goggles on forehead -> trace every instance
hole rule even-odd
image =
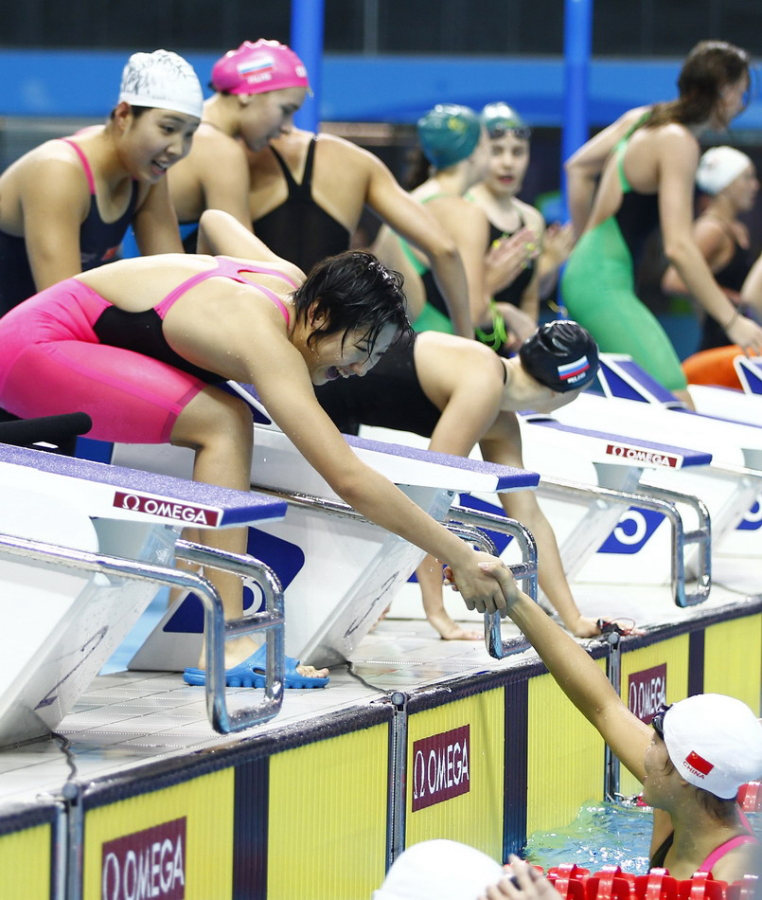
[[[489,138],[494,139],[503,137],[507,134],[513,134],[517,139],[522,140],[529,141],[531,137],[531,128],[523,124],[519,124],[515,120],[491,121],[487,127]]]

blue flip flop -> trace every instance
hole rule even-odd
[[[237,665],[225,671],[225,682],[228,687],[265,688],[266,645],[262,645],[249,657]],[[299,662],[296,658],[285,656],[285,665],[284,686],[288,689],[299,689],[322,688],[328,684],[330,677],[310,677],[301,675],[296,669]],[[202,686],[206,684],[206,670],[189,667],[184,670],[183,679],[187,685]]]

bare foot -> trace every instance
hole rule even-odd
[[[436,614],[429,614],[427,617],[429,623],[439,634],[441,639],[446,640],[483,640],[483,631],[465,628],[457,623],[443,610]]]
[[[302,677],[312,677],[323,678],[329,676],[329,669],[325,668],[317,669],[313,666],[300,664],[296,666],[296,670]]]

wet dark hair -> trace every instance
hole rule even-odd
[[[325,316],[325,323],[308,337],[307,346],[325,336],[345,330],[362,330],[368,342],[370,353],[382,329],[391,323],[399,333],[411,328],[406,315],[406,300],[402,289],[403,275],[387,268],[367,251],[353,250],[324,259],[313,267],[305,281],[293,295],[297,316],[306,319],[309,310]]]
[[[588,331],[572,320],[556,320],[540,326],[535,333],[525,340],[519,350],[519,357],[523,367],[535,380],[557,392],[567,392],[588,386],[595,378],[599,364],[597,344]]]
[[[700,41],[690,52],[681,69],[678,81],[679,97],[675,100],[655,105],[645,127],[654,127],[673,122],[689,125],[705,122],[709,117],[719,98],[721,89],[738,81],[745,75],[749,76],[749,56],[745,50],[725,41]]]

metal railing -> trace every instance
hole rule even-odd
[[[476,531],[482,528],[498,533],[507,534],[515,538],[520,548],[522,562],[509,566],[516,581],[520,582],[524,592],[536,601],[537,597],[537,551],[536,542],[531,532],[520,522],[498,514],[457,506],[450,508],[447,520],[448,527],[453,528],[453,523],[475,526]],[[501,624],[502,618],[499,613],[484,613],[485,644],[491,657],[499,659],[524,651],[529,647],[528,641],[522,636],[505,641],[502,636]],[[486,551],[498,556],[497,550],[488,535],[483,535],[492,547]]]
[[[284,669],[283,632],[284,621],[282,592],[274,573],[255,558],[233,554],[182,541],[178,542],[178,557],[257,580],[266,600],[266,611],[226,622],[220,596],[212,584],[203,576],[150,563],[75,549],[0,533],[0,558],[27,561],[44,568],[56,570],[73,569],[187,590],[198,596],[204,607],[206,660],[208,676],[206,680],[206,708],[210,723],[217,732],[224,733],[238,731],[269,720],[277,714],[282,704]],[[266,632],[267,654],[265,695],[261,703],[230,712],[227,705],[225,690],[224,646],[225,638],[262,631]]]
[[[482,529],[510,535],[516,539],[521,549],[522,562],[509,566],[517,581],[521,581],[525,592],[536,601],[537,595],[537,552],[534,537],[521,523],[503,516],[454,505],[449,511],[443,523],[449,530],[494,556],[499,555],[494,543]],[[342,517],[370,524],[374,524],[343,501],[323,498],[307,494],[274,489],[253,483],[251,489],[285,500],[289,505],[299,508],[316,509],[333,516]],[[525,650],[529,645],[525,639],[519,637],[504,642],[501,632],[501,617],[499,613],[484,614],[485,645],[491,656],[499,659]]]
[[[627,491],[554,479],[542,478],[537,491],[542,495],[550,496],[565,502],[580,502],[624,506],[638,506],[656,511],[665,516],[671,527],[670,584],[673,601],[678,606],[683,607],[700,603],[707,599],[711,586],[711,524],[709,512],[703,501],[693,496],[665,489],[648,487],[649,493]],[[694,545],[698,548],[696,587],[689,591],[686,586],[685,549]],[[682,517],[677,507],[678,503],[687,504],[694,510],[699,523],[697,528],[690,530],[685,529]]]

